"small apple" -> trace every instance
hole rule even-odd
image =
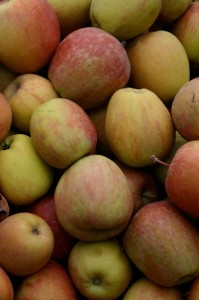
[[[1,93],[0,94],[0,130],[0,143],[4,140],[10,130],[12,123],[12,111],[9,103],[5,96]]]
[[[56,15],[49,3],[45,0],[24,0],[4,1],[0,1],[0,17],[1,21],[0,34],[0,63],[4,65],[14,73],[34,73],[47,65],[60,41],[60,32],[59,23]]]
[[[76,291],[73,283],[68,273],[64,267],[60,263],[56,262],[51,259],[47,262],[45,266],[32,274],[26,276],[21,279],[21,281],[17,287],[15,293],[15,300],[28,300],[31,294],[31,300],[50,299],[63,300],[76,300],[78,299]]]
[[[17,75],[9,69],[0,63],[0,92],[3,93],[3,92],[9,83],[10,84],[17,76]]]
[[[41,158],[34,147],[31,139],[28,135],[22,134],[14,134],[6,138],[1,145],[0,150],[0,164],[1,168],[0,177],[0,190],[3,195],[7,200],[9,204],[16,205],[16,206],[25,205],[29,204],[46,194],[50,189],[54,182],[54,170],[44,161]]]
[[[166,104],[171,102],[177,92],[190,78],[190,66],[186,51],[177,37],[169,31],[163,30],[158,30],[143,34],[130,41],[127,45],[126,49],[131,66],[131,74],[129,82],[129,86],[139,89],[143,87],[152,91]]]
[[[121,41],[131,39],[147,31],[154,22],[158,16],[160,12],[162,4],[162,1],[158,0],[150,0],[146,1],[132,0],[134,1],[126,0],[121,1],[109,0],[92,0],[90,8],[90,17],[92,25],[96,27],[100,28],[111,34]]]
[[[116,38],[107,32],[101,29],[87,26],[83,28],[78,29],[72,32],[64,38],[58,46],[49,65],[48,72],[48,76],[54,87],[61,97],[69,99],[80,105],[83,109],[88,110],[99,107],[106,103],[113,92],[127,84],[130,76],[130,64],[125,50],[123,44],[119,42]]]
[[[12,113],[12,125],[20,131],[25,133],[29,133],[30,120],[32,113],[37,106],[49,100],[49,99],[58,97],[58,95],[54,89],[50,81],[46,78],[37,74],[24,74],[16,77],[6,88],[3,93],[7,99],[11,107]]]
[[[123,233],[123,245],[126,252],[134,265],[148,278],[157,284],[166,287],[174,287],[191,281],[199,275],[199,258],[198,254],[199,250],[199,233],[197,229],[190,220],[190,218],[168,200],[161,200],[148,204],[141,208],[133,217]]]
[[[116,300],[123,293],[131,281],[133,276],[133,269],[129,259],[123,250],[120,241],[117,239],[112,239],[105,241],[91,242],[79,241],[74,245],[69,255],[68,264],[69,273],[73,282],[80,293],[88,299],[93,300]]]
[[[29,212],[33,213],[39,216],[45,220],[48,224],[52,230],[54,237],[54,249],[51,258],[57,261],[59,261],[65,258],[67,258],[76,240],[73,236],[69,235],[64,229],[59,222],[55,213],[54,204],[54,193],[52,192],[44,196],[39,199],[30,205],[26,207],[26,211]]]
[[[102,155],[94,154],[81,158],[68,168],[64,172],[56,185],[54,197],[55,212],[60,223],[68,233],[80,240],[93,241],[109,239],[121,233],[128,223],[133,213],[133,204],[132,195],[126,177],[120,168],[110,159]]]
[[[8,274],[1,266],[0,269],[0,299],[5,300],[14,300],[14,288],[11,280],[9,275]]]
[[[97,134],[94,125],[85,111],[76,103],[70,100],[62,98],[54,98],[38,106],[32,114],[30,121],[30,134],[34,145],[40,156],[50,165],[55,168],[64,169],[86,154],[94,153],[95,151],[97,140]]]
[[[41,268],[47,263],[51,256],[53,250],[54,244],[54,239],[52,231],[47,223],[43,219],[36,215],[31,213],[25,212],[18,212],[7,217],[7,218],[0,222],[0,266],[4,269],[9,273],[16,276],[25,276],[33,273],[37,271]]]
[[[174,142],[175,136],[175,131],[170,113],[159,97],[153,92],[147,89],[135,89],[130,87],[126,87],[118,90],[111,97],[107,108],[105,126],[107,140],[112,151],[118,160],[131,167],[147,167],[152,165],[151,155],[155,154],[161,158],[166,156],[170,150]]]

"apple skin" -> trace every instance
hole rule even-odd
[[[123,250],[120,241],[116,238],[105,241],[91,242],[79,241],[73,246],[68,259],[68,270],[73,282],[80,293],[88,299],[93,300],[113,300],[118,298],[125,290],[131,282],[133,275],[133,268],[129,259]]]
[[[38,106],[32,114],[30,122],[30,133],[34,146],[42,158],[51,166],[60,169],[64,169],[86,154],[94,153],[96,148],[97,138],[97,134],[94,125],[88,116],[88,114],[76,103],[70,100],[62,98],[54,98]]]
[[[197,42],[199,38],[199,2],[195,2],[191,3],[191,4],[183,15],[177,20],[174,23],[171,29],[172,34],[174,34],[179,40],[183,46],[186,52],[191,66],[195,67],[199,67],[199,46]]]
[[[127,44],[126,49],[131,66],[131,74],[129,82],[129,86],[140,89],[144,87],[152,91],[166,104],[170,103],[181,86],[190,80],[190,66],[186,51],[176,36],[170,32],[165,30],[158,30],[143,34],[134,39]]]
[[[124,164],[120,161],[118,160],[114,160],[114,161],[120,168],[123,172],[126,177],[129,184],[132,195],[134,205],[133,214],[135,214],[140,208],[149,203],[154,202],[158,200],[158,183],[156,179],[149,169],[147,168],[139,168],[129,167]]]
[[[0,36],[0,62],[16,74],[29,73],[34,73],[47,65],[60,41],[60,30],[58,20],[56,15],[49,3],[45,0],[36,1],[38,0],[16,0],[14,1],[0,1],[0,17],[1,21]]]
[[[1,267],[0,268],[0,299],[5,300],[14,300],[14,288],[11,280],[10,277],[5,270]]]
[[[111,34],[121,41],[131,39],[147,31],[154,22],[158,16],[160,12],[162,4],[162,1],[158,0],[154,0],[142,1],[136,0],[132,1],[126,0],[121,1],[109,0],[92,0],[90,8],[90,16],[91,22],[94,27],[100,28]]]
[[[1,145],[0,150],[0,164],[1,168],[0,179],[0,189],[3,196],[7,199],[8,203],[16,206],[20,206],[29,204],[33,202],[44,195],[49,191],[52,186],[54,182],[54,171],[52,167],[47,164],[41,158],[34,147],[31,139],[28,135],[22,134],[13,134],[15,135],[8,136]]]
[[[75,30],[63,39],[57,48],[50,63],[48,71],[48,77],[56,90],[62,98],[67,98],[79,104],[83,109],[88,110],[99,107],[106,103],[113,92],[127,84],[130,76],[130,64],[125,50],[123,44],[119,42],[116,38],[104,30],[88,26],[86,27]]]
[[[147,89],[135,89],[130,87],[126,87],[118,90],[111,97],[107,107],[105,127],[107,140],[112,151],[118,160],[130,167],[147,167],[153,164],[151,156],[155,154],[160,158],[164,158],[170,150],[174,142],[175,136],[175,131],[170,113],[159,97],[151,91]]]
[[[175,2],[171,0],[162,0],[162,6],[159,14],[157,18],[157,20],[161,22],[170,24],[175,21],[184,14],[191,4],[192,2],[192,0],[176,0]]]
[[[190,287],[187,294],[187,300],[196,300],[198,299],[199,289],[199,276],[195,278],[190,285]]]
[[[130,286],[128,288],[125,292],[122,299],[125,300],[138,300],[143,299],[152,300],[156,299],[157,300],[183,300],[183,297],[180,291],[177,287],[169,287],[171,288],[161,286],[157,284],[149,279],[145,277],[141,277],[141,278],[137,280]]]
[[[102,155],[95,154],[88,155],[80,159],[67,169],[60,178],[55,188],[54,201],[56,215],[60,223],[68,233],[80,240],[89,241],[105,240],[115,236],[121,233],[128,223],[133,212],[133,206],[132,195],[126,177],[118,166],[110,159]]]
[[[186,214],[185,214],[168,200],[159,200],[159,201],[146,205],[139,210],[132,218],[130,223],[124,231],[123,238],[123,245],[126,252],[129,257],[138,269],[148,278],[156,283],[165,287],[171,287],[183,284],[189,282],[199,275],[199,258],[198,254],[199,248],[199,234],[197,229],[190,220]]]
[[[8,203],[8,202],[4,196],[0,193],[0,222],[4,219],[10,215],[10,207]]]
[[[11,106],[12,114],[12,125],[23,133],[29,134],[30,119],[33,111],[39,105],[53,98],[59,97],[52,85],[50,81],[46,78],[37,74],[24,74],[16,77],[6,88],[3,93],[6,98]]]
[[[53,8],[57,16],[59,22],[61,34],[62,39],[67,35],[75,30],[85,26],[90,22],[90,18],[89,13],[90,8],[91,0],[75,0],[77,1],[69,0],[48,0],[49,3]]]
[[[1,93],[0,94],[0,109],[1,113],[0,124],[0,143],[4,140],[10,130],[12,123],[12,111],[9,103],[5,96]]]
[[[17,276],[25,276],[33,273],[37,271],[41,268],[47,263],[51,256],[53,250],[54,244],[54,238],[53,233],[50,227],[43,219],[36,215],[31,213],[25,212],[19,212],[11,215],[7,217],[7,218],[0,222],[0,237],[1,241],[0,248],[0,264],[3,269],[10,274]]]
[[[198,183],[199,173],[199,153],[198,155],[199,147],[199,140],[190,141],[181,146],[177,151],[171,162],[167,172],[167,175],[165,183],[165,188],[168,196],[170,200],[173,203],[183,211],[189,215],[198,218],[199,216],[199,187]]]
[[[4,65],[0,64],[0,92],[3,93],[3,92],[9,83],[10,84],[17,76],[17,74],[16,74],[6,67]]]
[[[68,273],[64,267],[59,263],[50,259],[44,267],[32,274],[26,276],[22,278],[20,283],[15,292],[15,300],[28,300],[31,294],[31,300],[46,299],[53,299],[76,300],[78,299],[76,291],[73,283]]]
[[[51,228],[54,235],[54,249],[51,258],[57,261],[61,261],[62,259],[67,258],[72,248],[72,247],[76,241],[76,239],[67,233],[60,224],[55,213],[54,204],[54,193],[51,192],[36,201],[30,205],[26,207],[26,211],[29,212],[33,213],[39,216],[45,220]]]
[[[199,124],[198,117],[199,109],[199,105],[197,100],[199,96],[199,76],[191,80],[182,86],[175,96],[172,102],[171,109],[171,113],[174,124],[176,129],[181,135],[183,137],[187,140],[199,140]]]

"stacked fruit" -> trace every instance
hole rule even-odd
[[[199,299],[199,234],[198,230],[199,210],[199,51],[199,2],[188,0],[169,1],[165,0],[150,0],[146,1],[132,0],[0,0],[0,202],[0,299],[7,300],[75,300],[79,299],[100,300],[133,299],[160,300]]]

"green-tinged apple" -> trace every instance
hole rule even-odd
[[[16,289],[15,294],[15,300],[25,300],[30,299],[30,295],[32,300],[42,300],[46,299],[67,300],[76,300],[78,299],[76,290],[72,281],[66,269],[59,263],[51,259],[47,262],[45,266],[32,274],[26,276],[22,278],[19,284]]]
[[[188,291],[187,296],[187,300],[198,300],[199,290],[199,276],[195,278],[192,282]]]
[[[96,129],[97,134],[97,138],[96,153],[104,155],[108,157],[112,157],[113,155],[113,154],[107,141],[105,129],[105,123],[107,107],[107,104],[98,108],[91,110],[87,112]]]
[[[146,88],[154,92],[165,103],[170,103],[181,86],[190,80],[190,67],[187,54],[183,46],[177,37],[169,31],[162,30],[158,30],[143,34],[129,42],[126,49],[131,66],[131,74],[129,82],[129,85],[135,88]]]
[[[191,3],[191,4],[183,15],[174,23],[172,29],[171,27],[171,32],[177,37],[182,44],[187,54],[190,64],[195,67],[199,67],[199,46],[198,42],[199,36],[199,2],[195,2]]]
[[[53,8],[57,16],[59,22],[61,34],[62,39],[67,35],[75,30],[85,26],[90,22],[90,18],[89,14],[91,2],[93,0],[48,0],[49,3]]]
[[[60,41],[60,29],[58,20],[54,10],[46,0],[14,0],[10,1],[0,1],[0,17],[1,21],[0,34],[0,63],[4,65],[13,72],[18,74],[36,72],[47,65]]]
[[[92,0],[90,8],[90,16],[92,24],[95,27],[100,28],[111,34],[117,38],[121,41],[131,39],[147,31],[154,22],[158,16],[160,12],[162,4],[162,1],[158,0],[138,1],[140,0],[122,0],[124,1],[116,0]]]
[[[47,223],[40,217],[34,214],[26,212],[19,212],[11,215],[7,217],[7,218],[0,222],[0,266],[10,274],[17,276],[24,276],[32,274],[40,269],[48,262],[51,257],[53,251],[54,243],[54,238],[53,233],[51,229]]]
[[[158,183],[156,179],[149,169],[147,168],[140,168],[130,167],[124,164],[120,161],[118,160],[114,160],[114,162],[118,165],[125,175],[129,184],[132,195],[134,205],[133,214],[135,214],[140,208],[149,203],[154,202],[158,200]]]
[[[107,108],[105,126],[107,140],[112,151],[119,160],[130,167],[146,167],[152,165],[151,157],[155,152],[158,157],[165,157],[170,150],[174,142],[175,136],[175,132],[171,116],[169,111],[159,97],[153,92],[147,89],[135,89],[130,87],[126,87],[118,90],[111,97]]]
[[[104,240],[115,236],[121,233],[128,223],[133,213],[133,203],[132,196],[128,182],[124,174],[114,161],[104,156],[96,154],[84,156],[67,169],[65,171],[60,178],[55,188],[54,201],[56,215],[60,223],[67,232],[78,239],[88,241],[93,241]]]
[[[64,38],[57,48],[49,65],[48,72],[48,76],[56,90],[62,98],[67,98],[79,104],[85,110],[93,109],[101,106],[106,103],[113,92],[122,87],[126,86],[130,76],[130,64],[125,50],[123,44],[119,42],[116,38],[107,32],[101,29],[87,26],[74,31]]]
[[[165,182],[165,187],[167,194],[169,198],[175,205],[188,214],[193,217],[199,218],[199,186],[198,182],[199,178],[199,139],[194,141],[190,141],[179,147],[174,156],[169,166]]]
[[[142,300],[140,299],[152,300],[156,299],[157,300],[182,300],[184,299],[182,294],[180,290],[176,287],[167,287],[161,286],[157,284],[148,278],[146,277],[142,277],[131,284],[125,292],[123,296],[122,300]]]
[[[178,0],[174,1],[170,0],[162,0],[162,6],[159,14],[157,20],[162,22],[171,24],[171,23],[175,21],[182,15],[183,15],[191,4],[192,2],[192,0]]]
[[[163,163],[161,161],[160,164],[155,156],[153,161],[157,163],[152,167],[152,172],[160,185],[161,185],[161,188],[165,188],[165,182],[169,165],[179,147],[187,142],[186,138],[185,140],[176,130],[175,141],[171,149],[166,157],[164,158]]]
[[[51,258],[57,261],[61,261],[63,259],[67,258],[76,240],[75,238],[66,232],[59,222],[55,213],[54,204],[54,194],[55,193],[51,192],[36,201],[30,205],[26,207],[26,211],[29,212],[33,213],[43,218],[48,224],[52,230],[54,237],[54,249]]]
[[[175,127],[179,134],[187,140],[199,140],[199,121],[198,117],[199,111],[199,76],[191,80],[182,86],[175,96],[172,102],[171,109],[171,113],[172,117]]]
[[[190,220],[190,218],[168,200],[159,200],[159,201],[146,205],[139,210],[133,217],[123,233],[123,246],[128,256],[141,272],[148,278],[154,282],[165,287],[174,287],[189,282],[199,275],[199,258],[198,254],[199,248],[199,233],[197,229]]]
[[[12,123],[12,112],[11,107],[6,98],[1,92],[0,95],[0,143],[4,140],[10,130]]]
[[[10,212],[10,207],[6,198],[0,193],[0,221],[1,221],[7,217],[9,216]]]
[[[14,300],[14,289],[13,284],[9,275],[1,266],[0,268],[0,299],[3,300]]]
[[[44,77],[37,74],[24,74],[16,77],[6,88],[3,93],[7,99],[11,107],[12,113],[12,125],[20,131],[25,133],[29,133],[30,119],[33,112],[37,106],[53,98],[59,97],[51,83],[48,79]]]
[[[9,69],[3,65],[1,63],[0,66],[0,91],[2,94],[4,90],[7,86],[9,84],[15,79],[17,75]]]
[[[64,169],[66,168],[77,160],[85,155],[90,154],[95,152],[97,140],[97,134],[94,125],[85,111],[76,103],[68,99],[60,98],[54,98],[38,106],[32,114],[30,121],[30,133],[34,146],[42,158],[50,165],[59,169]]]
[[[71,250],[68,260],[68,265],[69,273],[75,286],[86,299],[93,300],[114,300],[119,298],[131,282],[133,275],[133,268],[131,262],[125,252],[124,252],[120,241],[116,238],[105,241],[92,242],[78,241]]]
[[[33,144],[30,136],[23,134],[14,134],[6,138],[1,145],[0,150],[0,191],[10,204],[18,206],[30,204],[47,193],[53,185],[54,181],[54,172],[53,168],[46,163],[39,155],[36,150]]]

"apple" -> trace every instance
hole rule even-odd
[[[175,96],[172,102],[171,109],[171,113],[172,117],[175,127],[179,134],[187,140],[199,140],[199,124],[198,117],[199,109],[199,105],[197,100],[199,96],[199,77],[196,77],[191,80],[182,86]]]
[[[5,96],[1,93],[0,94],[0,110],[1,114],[0,123],[0,143],[4,140],[11,128],[12,122],[12,111],[10,105],[7,100]]]
[[[121,233],[128,223],[133,213],[133,204],[132,195],[126,177],[120,168],[112,160],[105,156],[96,154],[92,154],[81,158],[71,166],[63,173],[58,182],[55,189],[54,198],[55,212],[60,223],[67,232],[78,239],[88,241],[96,241],[108,239]]]
[[[171,29],[172,34],[176,36],[183,46],[187,54],[191,66],[198,67],[199,65],[199,54],[198,56],[199,48],[198,42],[199,36],[199,2],[195,2],[191,3],[191,4],[182,16],[177,20],[174,23]]]
[[[0,193],[0,221],[1,221],[7,217],[9,216],[10,212],[10,207],[8,203],[8,202],[4,196]]]
[[[19,212],[11,215],[7,217],[7,218],[0,222],[0,265],[4,270],[10,274],[17,276],[25,276],[33,273],[37,271],[43,267],[49,260],[51,256],[53,250],[54,244],[54,239],[52,231],[48,224],[40,217],[34,214],[26,212]]]
[[[14,288],[11,280],[10,277],[5,270],[1,267],[0,268],[0,299],[5,300],[14,300]]]
[[[73,247],[69,255],[68,264],[69,273],[75,286],[82,295],[91,300],[115,300],[122,294],[131,282],[133,275],[133,269],[129,259],[123,250],[120,242],[117,238],[104,241],[90,242],[78,241]]]
[[[9,84],[15,79],[17,75],[9,69],[3,65],[1,63],[0,66],[0,91],[2,94],[4,90],[7,86]]]
[[[49,65],[48,72],[48,77],[56,90],[62,98],[70,99],[80,105],[83,109],[88,110],[99,107],[106,103],[113,92],[127,84],[130,76],[130,64],[125,50],[123,44],[119,42],[116,38],[107,32],[101,29],[87,26],[83,28],[78,29],[72,32],[64,38],[58,46]]]
[[[114,160],[114,162],[118,165],[125,175],[129,184],[132,195],[134,205],[133,214],[135,214],[140,208],[149,203],[154,202],[158,200],[158,183],[156,179],[149,168],[140,168],[130,167],[124,164],[120,161],[118,160]]]
[[[199,276],[198,276],[191,282],[190,287],[187,294],[187,300],[196,300],[198,299],[199,289]]]
[[[51,99],[59,96],[54,89],[50,81],[46,78],[37,74],[24,74],[18,76],[9,84],[7,86],[3,93],[7,99],[11,107],[12,113],[12,125],[20,131],[25,133],[29,133],[30,120],[32,113],[37,106]]]
[[[51,192],[44,196],[39,199],[30,205],[26,207],[26,211],[29,212],[33,213],[43,218],[48,224],[52,230],[54,237],[54,249],[51,258],[57,261],[59,261],[65,258],[67,258],[76,240],[73,236],[69,235],[63,228],[59,222],[55,213],[54,204],[54,192]]]
[[[134,215],[123,233],[123,245],[126,252],[132,262],[147,278],[160,285],[166,287],[172,287],[181,285],[185,283],[189,282],[199,275],[199,258],[198,254],[199,248],[199,234],[197,229],[190,220],[190,218],[168,200],[160,200],[144,206]]]
[[[31,300],[48,299],[53,299],[76,300],[78,299],[76,291],[73,283],[68,273],[64,267],[59,263],[51,259],[47,262],[45,266],[32,274],[26,276],[21,279],[21,281],[17,287],[15,293],[15,300],[24,300],[28,299],[31,294]]]
[[[59,22],[61,34],[62,39],[67,35],[75,30],[85,26],[90,22],[90,18],[89,14],[90,6],[92,0],[75,0],[77,1],[69,0],[48,0],[49,4],[51,5],[55,12],[57,16]]]
[[[135,1],[127,0],[120,1],[108,0],[92,0],[90,8],[90,18],[93,26],[102,29],[111,34],[117,38],[121,41],[131,39],[147,31],[154,22],[158,16],[160,12],[162,4],[162,1],[158,0],[151,0],[145,1],[133,0]]]
[[[129,82],[129,86],[140,89],[141,88],[146,88],[152,91],[166,104],[170,103],[181,86],[190,80],[190,68],[187,54],[183,46],[176,36],[170,32],[165,30],[157,30],[140,35],[127,44],[126,49],[131,66],[131,74]]]
[[[54,182],[54,172],[53,168],[46,163],[39,155],[34,147],[31,139],[28,135],[22,134],[13,134],[15,135],[8,136],[1,145],[0,150],[0,164],[1,168],[0,177],[0,190],[3,195],[7,200],[9,204],[16,206],[20,206],[29,204],[46,194],[50,189]]]
[[[199,187],[198,183],[199,173],[199,143],[198,139],[193,141],[189,141],[180,147],[175,154],[169,166],[167,173],[165,184],[165,188],[168,196],[171,201],[178,207],[189,215],[198,218],[199,216]]]
[[[47,65],[60,41],[60,31],[58,19],[53,9],[46,0],[13,0],[11,1],[0,1],[0,17],[1,21],[0,34],[0,63],[4,65],[13,72],[18,74],[27,73],[33,73],[38,71],[42,68]]]
[[[126,87],[118,90],[111,97],[107,108],[105,126],[107,140],[112,151],[118,160],[131,167],[147,167],[153,165],[151,157],[154,153],[161,158],[165,157],[170,150],[174,142],[175,136],[175,131],[170,113],[159,97],[153,92],[147,89],[135,89],[130,87]]]
[[[162,0],[162,6],[159,14],[157,20],[162,22],[171,24],[184,14],[191,4],[192,2],[192,0],[179,0],[175,1],[169,0]]]
[[[125,292],[122,299],[125,300],[138,300],[143,299],[152,300],[156,299],[157,300],[181,300],[183,299],[181,291],[176,287],[167,287],[161,286],[157,284],[151,280],[146,277],[141,277],[141,278],[132,283]]]
[[[86,154],[94,153],[95,151],[97,140],[97,134],[94,125],[88,116],[88,114],[76,103],[70,100],[62,98],[54,98],[38,106],[32,114],[30,121],[30,134],[34,145],[40,156],[50,165],[55,168],[64,169]]]

